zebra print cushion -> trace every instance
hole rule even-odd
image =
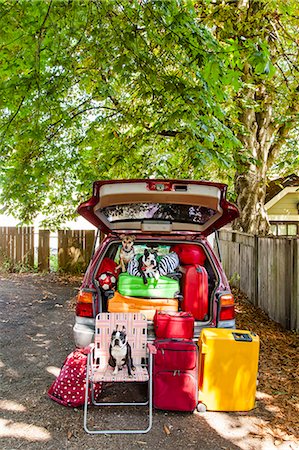
[[[129,262],[127,268],[127,273],[134,276],[141,276],[141,274],[139,270],[139,265],[138,260],[135,255]]]
[[[179,259],[177,253],[173,252],[163,256],[161,259],[159,263],[159,272],[161,276],[166,275],[175,271],[175,270],[179,265]]]
[[[174,272],[179,265],[179,259],[177,253],[173,252],[163,256],[160,261],[158,266],[158,270],[161,276],[167,275],[168,274]],[[139,268],[138,260],[135,256],[128,264],[127,271],[130,275],[138,276],[142,276],[141,275]],[[149,272],[146,276],[150,278],[155,276],[153,275],[155,274],[150,273]]]

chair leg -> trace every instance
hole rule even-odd
[[[91,433],[91,432],[88,428],[87,424],[88,414],[88,401],[89,381],[89,375],[91,364],[91,355],[89,352],[87,360],[86,375],[85,393],[84,412],[84,429],[87,433]]]
[[[88,421],[88,390],[90,381],[89,377],[89,373],[91,364],[91,356],[89,353],[88,357],[87,366],[85,395],[84,412],[84,430],[89,434],[144,434],[149,432],[152,427],[152,416],[153,412],[152,393],[153,389],[152,388],[153,385],[152,380],[152,354],[150,354],[149,359],[149,369],[148,392],[148,402],[144,403],[101,403],[102,406],[122,406],[126,405],[131,406],[144,405],[148,404],[148,425],[146,429],[140,429],[110,430],[90,430],[87,423]],[[95,405],[99,405],[96,402]]]

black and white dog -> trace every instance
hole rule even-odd
[[[153,277],[157,280],[158,280],[160,276],[159,267],[157,256],[157,252],[155,251],[150,251],[146,248],[143,255],[139,258],[138,262],[138,266],[139,272],[141,275],[143,279],[144,284],[147,284],[147,278],[151,278]]]
[[[158,261],[158,253],[154,250],[150,250],[146,248],[144,251],[144,254],[137,259],[136,256],[129,262],[128,266],[127,271],[130,275],[137,276],[142,276],[144,284],[147,284],[147,278],[154,278],[158,281],[160,276],[166,276],[173,273],[178,269],[179,265],[179,258],[177,253],[173,252],[166,254]]]
[[[126,330],[124,326],[122,327],[122,331],[118,331],[118,325],[116,325],[116,329],[112,332],[110,345],[109,350],[110,357],[108,362],[110,366],[114,368],[113,374],[117,375],[118,371],[122,369],[124,365],[127,365],[128,373],[129,377],[132,377],[132,373],[135,369],[133,363],[131,347],[127,340]]]

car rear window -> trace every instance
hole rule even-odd
[[[99,212],[105,216],[110,223],[114,223],[118,222],[148,220],[193,223],[199,224],[201,225],[205,223],[216,214],[216,210],[202,206],[197,206],[177,204],[145,203],[126,204],[122,205],[105,207],[100,209]]]

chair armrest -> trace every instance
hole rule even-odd
[[[90,353],[94,350],[95,346],[95,345],[96,344],[92,343],[90,344],[84,348],[84,352],[86,355]]]
[[[149,351],[149,353],[154,354],[158,353],[157,352],[157,349],[156,348],[153,344],[147,343],[147,347]]]

